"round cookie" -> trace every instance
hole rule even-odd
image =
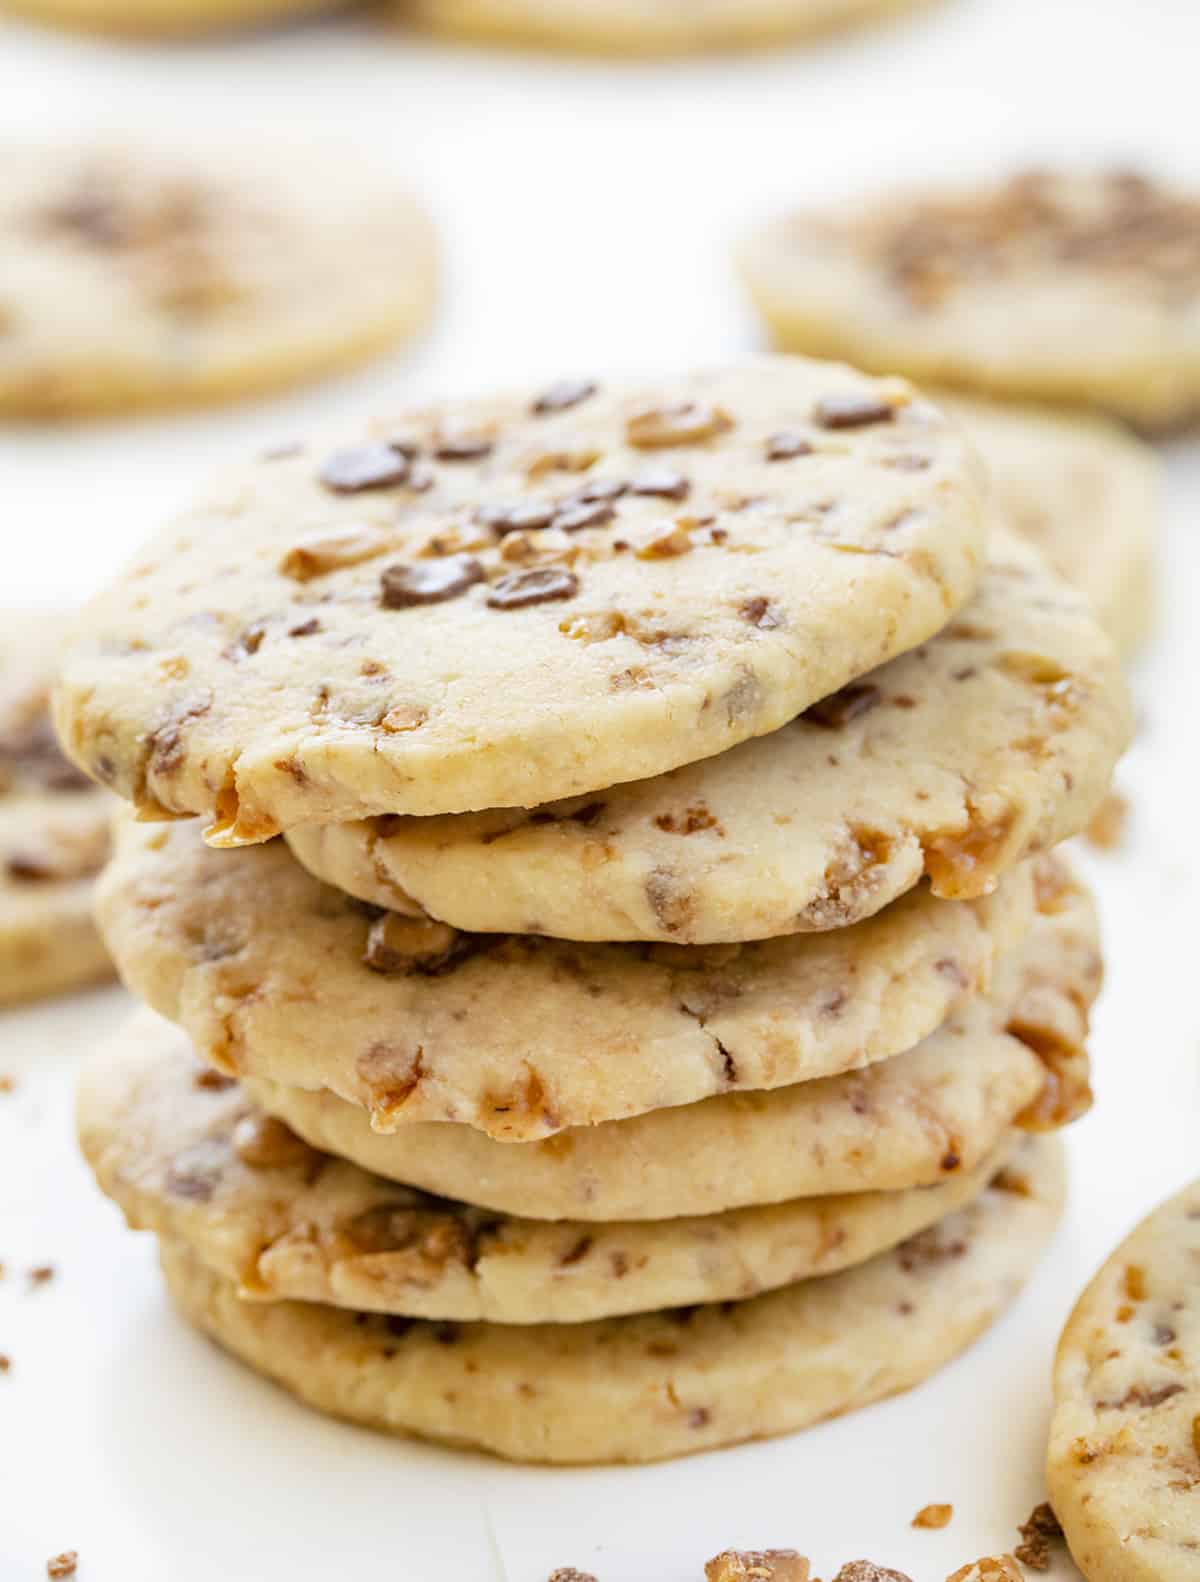
[[[822,702],[777,732],[669,774],[535,810],[508,809],[438,818],[381,818],[290,830],[289,845],[311,872],[366,901],[473,930],[533,932],[587,940],[649,939],[690,943],[747,940],[846,926],[871,915],[928,875],[935,896],[961,898],[985,894],[1010,867],[1085,827],[1104,796],[1114,763],[1131,734],[1130,706],[1116,655],[1080,596],[1047,571],[1036,553],[1006,534],[994,536],[980,591],[957,619],[931,640]]]
[[[57,693],[57,721],[76,761],[153,817],[206,812],[215,845],[259,841],[285,827],[393,812],[427,814],[532,804],[671,769],[775,729],[814,701],[937,631],[975,588],[983,549],[982,472],[957,428],[902,385],[803,360],[764,359],[739,367],[609,390],[574,380],[522,397],[426,410],[232,473],[85,613]]]
[[[660,0],[390,0],[397,21],[453,36],[493,43],[630,57],[670,56],[765,47],[773,42],[823,35],[844,27],[912,8],[926,0],[706,0],[700,5],[663,5]]]
[[[844,358],[866,368],[901,371],[921,381],[1012,399],[1072,404],[1110,411],[1149,431],[1191,424],[1200,408],[1200,200],[1129,171],[1026,171],[994,186],[895,194],[827,210],[804,211],[778,219],[755,234],[742,251],[743,275],[777,345],[787,350]]]
[[[333,8],[337,0],[3,0],[3,9],[23,15],[38,23],[102,33],[175,36],[256,25]]]
[[[206,1266],[252,1300],[294,1299],[425,1318],[518,1323],[569,1322],[698,1303],[737,1299],[858,1264],[918,1232],[977,1196],[1014,1151],[1010,1137],[979,1166],[927,1189],[804,1199],[701,1217],[620,1223],[519,1219],[414,1191],[310,1148],[281,1122],[258,1111],[237,1084],[199,1065],[183,1034],[146,1012],[82,1072],[78,1102],[79,1140],[103,1191],[118,1203],[130,1224],[187,1244]]]
[[[179,1244],[164,1237],[161,1257],[171,1295],[186,1319],[236,1355],[322,1411],[387,1431],[477,1447],[516,1460],[565,1463],[644,1462],[793,1431],[916,1385],[968,1345],[1019,1292],[1060,1217],[1064,1186],[1060,1144],[1044,1139],[1035,1146],[1015,1192],[1003,1175],[971,1205],[896,1248],[852,1269],[739,1302],[565,1325],[449,1325],[358,1314],[312,1303],[250,1303]]]
[[[46,709],[49,678],[62,621],[52,614],[5,611],[0,622],[0,1006],[98,982],[113,972],[92,918],[92,880],[108,855],[111,801],[60,755]]]
[[[857,1072],[767,1091],[729,1094],[516,1146],[494,1140],[467,1126],[411,1125],[390,1136],[372,1131],[364,1111],[333,1096],[248,1078],[243,1084],[258,1106],[282,1118],[313,1146],[352,1160],[376,1174],[522,1217],[611,1221],[698,1215],[816,1195],[897,1190],[929,1185],[977,1168],[1016,1123],[1040,1130],[1068,1123],[1091,1103],[1085,1051],[1088,1008],[1101,982],[1095,918],[1088,899],[1075,885],[1048,886],[1018,979],[1003,988],[1003,1008],[975,999],[918,1048]]]
[[[947,396],[944,408],[962,422],[987,466],[1004,519],[1020,535],[1038,547],[1053,567],[1087,595],[1099,621],[1124,655],[1128,655],[1148,636],[1155,610],[1155,573],[1162,466],[1155,452],[1119,426],[1100,417],[1065,415],[1043,408],[1020,408]]]
[[[908,1050],[989,982],[994,962],[1022,938],[1034,910],[1031,868],[1016,870],[993,896],[967,902],[939,902],[921,888],[853,928],[734,946],[697,947],[578,944],[536,936],[459,935],[444,925],[364,913],[363,905],[308,875],[282,842],[220,853],[204,845],[197,824],[147,825],[120,818],[115,853],[99,889],[97,917],[125,982],[149,1006],[185,1028],[201,1055],[230,1074],[257,1076],[312,1090],[327,1088],[366,1111],[379,1132],[428,1121],[460,1121],[506,1141],[527,1140],[739,1089],[772,1088],[856,1067]]]
[[[1050,1497],[1074,1558],[1089,1582],[1196,1582],[1200,1577],[1200,1263],[1200,1184],[1198,1180],[1151,1213],[1112,1255],[1080,1297],[1061,1337],[1054,1372],[1055,1411],[1051,1428],[1047,1473]]]
[[[308,151],[280,148],[273,159],[238,151],[224,159],[181,150],[9,146],[0,155],[0,417],[50,419],[227,400],[333,372],[381,351],[420,328],[431,313],[436,274],[436,244],[425,214],[386,179],[346,167]]]

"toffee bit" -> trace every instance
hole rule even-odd
[[[911,1526],[918,1529],[944,1529],[950,1522],[953,1515],[953,1505],[948,1503],[936,1503],[927,1505],[917,1512],[912,1521]]]
[[[1062,1528],[1051,1506],[1044,1502],[1034,1508],[1029,1517],[1018,1529],[1022,1542],[1013,1549],[1014,1557],[1029,1569],[1043,1572],[1049,1569],[1052,1543],[1062,1538]]]
[[[56,1270],[53,1265],[46,1264],[33,1267],[29,1271],[28,1278],[31,1287],[36,1288],[46,1285],[55,1277]]]
[[[75,1549],[62,1552],[48,1560],[46,1564],[46,1570],[48,1578],[57,1579],[69,1578],[76,1575],[78,1562],[78,1553]]]

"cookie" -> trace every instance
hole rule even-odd
[[[583,1323],[533,1326],[441,1324],[368,1315],[307,1303],[249,1303],[177,1241],[162,1239],[162,1261],[171,1295],[185,1317],[231,1352],[322,1411],[387,1431],[483,1449],[516,1460],[565,1463],[650,1461],[789,1432],[909,1388],[929,1376],[972,1341],[1019,1292],[1062,1213],[1063,1173],[1059,1144],[1043,1139],[1034,1149],[1015,1192],[1003,1175],[969,1206],[896,1248],[852,1269],[743,1301]]]
[[[259,1107],[282,1118],[315,1147],[350,1159],[376,1174],[530,1219],[637,1220],[699,1215],[807,1196],[924,1187],[979,1167],[1016,1123],[1039,1131],[1066,1124],[1090,1104],[1085,1038],[1088,1008],[1100,985],[1094,913],[1077,886],[1048,887],[1018,977],[1003,987],[1003,1006],[976,999],[916,1049],[856,1072],[762,1092],[729,1094],[516,1146],[492,1140],[473,1128],[440,1124],[408,1126],[391,1136],[374,1132],[363,1110],[332,1095],[249,1078],[243,1084]]]
[[[510,809],[438,818],[383,818],[289,830],[291,848],[313,873],[367,901],[477,931],[532,932],[593,940],[737,941],[846,926],[869,916],[928,875],[934,895],[959,898],[985,894],[1011,866],[1085,827],[1104,797],[1114,762],[1131,734],[1130,707],[1116,656],[1081,599],[1046,570],[1035,553],[1006,534],[995,536],[980,591],[962,614],[932,640],[825,700],[779,731],[669,774],[535,810]],[[1085,559],[1078,516],[1075,556]]]
[[[429,814],[543,802],[671,769],[775,729],[822,696],[933,634],[974,590],[982,554],[981,472],[956,427],[901,385],[802,360],[764,359],[741,367],[609,390],[570,380],[520,398],[425,410],[232,473],[85,613],[57,695],[57,720],[76,761],[153,817],[207,813],[215,845],[260,841],[284,827],[395,812]]]
[[[366,1111],[380,1132],[424,1121],[459,1121],[508,1141],[526,1140],[740,1089],[773,1088],[878,1061],[912,1047],[990,980],[994,962],[1022,938],[1033,912],[1031,870],[1018,869],[993,896],[970,902],[939,902],[922,888],[853,928],[734,946],[697,947],[578,944],[536,936],[462,935],[443,925],[378,914],[309,875],[281,843],[217,852],[203,844],[197,822],[150,826],[121,817],[114,856],[98,891],[97,916],[124,979],[141,1000],[186,1029],[202,1055],[227,1073],[257,1076],[312,1090],[327,1088]]]
[[[931,1188],[804,1199],[701,1217],[609,1223],[520,1219],[411,1190],[312,1149],[284,1124],[257,1109],[237,1084],[200,1065],[179,1030],[145,1012],[110,1047],[86,1065],[81,1079],[78,1106],[80,1142],[103,1190],[119,1204],[130,1224],[185,1243],[207,1267],[252,1300],[294,1299],[424,1318],[511,1323],[570,1322],[704,1302],[738,1299],[857,1264],[917,1233],[978,1195],[1014,1151],[1009,1138],[979,1166]]]
[[[92,919],[92,881],[108,855],[111,801],[61,756],[46,709],[50,669],[62,624],[53,614],[6,611],[0,621],[0,1004],[9,1004],[99,982],[113,971]]]
[[[742,254],[743,275],[776,343],[783,349],[844,358],[862,367],[901,371],[922,381],[1010,399],[1070,404],[1108,411],[1151,431],[1192,423],[1200,404],[1200,200],[1132,171],[1027,171],[990,187],[899,193],[831,209],[799,212],[772,222],[750,239]]]
[[[1006,523],[1034,544],[1066,579],[1086,593],[1096,615],[1123,654],[1128,655],[1149,635],[1155,611],[1155,573],[1162,467],[1154,451],[1119,426],[1099,417],[1060,414],[1044,408],[1021,408],[959,398],[945,398],[944,408],[963,423],[987,466]]]
[[[9,147],[0,152],[0,417],[50,419],[227,400],[330,373],[378,353],[420,328],[430,315],[436,274],[435,242],[425,213],[386,180],[302,150],[279,149],[273,159],[241,150],[227,158],[148,148]]]
[[[654,0],[522,0],[391,0],[396,21],[449,35],[486,42],[587,53],[648,57],[760,48],[779,41],[822,35],[867,20],[913,8],[922,0],[708,0],[701,6],[663,5]]]
[[[330,0],[4,0],[4,9],[23,15],[38,23],[102,33],[175,36],[257,25],[330,8]]]
[[[1049,1494],[1075,1560],[1089,1582],[1195,1582],[1200,1576],[1200,1356],[1200,1182],[1194,1182],[1146,1218],[1111,1256],[1079,1299],[1060,1340],[1054,1372],[1055,1410],[1051,1430],[1047,1472]]]

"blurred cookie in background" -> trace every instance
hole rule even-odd
[[[655,0],[390,0],[390,12],[399,23],[484,42],[621,56],[654,57],[755,48],[824,33],[928,4],[930,0],[699,0],[683,5]]]
[[[102,33],[169,36],[179,36],[258,25],[334,9],[338,0],[3,0],[3,8],[39,23]]]
[[[113,970],[91,919],[92,880],[108,856],[111,801],[60,754],[47,711],[47,687],[63,626],[54,614],[6,612],[0,622],[0,1005],[35,998],[108,978]]]
[[[7,147],[0,156],[0,417],[46,419],[167,407],[242,397],[341,370],[388,349],[424,326],[432,311],[437,273],[436,240],[425,212],[386,177],[305,149],[279,149],[268,162],[231,152],[227,157],[81,146]]]
[[[1153,434],[1192,426],[1200,413],[1200,199],[1133,171],[1028,171],[996,184],[939,191],[902,192],[823,209],[801,210],[776,220],[751,237],[741,253],[744,277],[777,346],[992,396],[1106,410]]]

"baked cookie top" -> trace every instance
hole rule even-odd
[[[397,812],[424,814],[531,805],[675,768],[777,728],[812,703],[933,634],[974,591],[983,554],[982,474],[960,431],[904,385],[797,359],[763,359],[743,366],[610,390],[574,380],[517,398],[425,409],[232,472],[84,613],[57,692],[57,719],[70,751],[88,771],[151,814],[207,813],[214,844],[256,842],[287,826]]]
[[[1200,1576],[1200,1246],[1200,1182],[1194,1182],[1157,1209],[1117,1248],[1079,1299],[1060,1340],[1054,1374],[1055,1407],[1047,1467],[1049,1494],[1075,1560],[1091,1582],[1195,1582]]]
[[[197,824],[146,825],[121,817],[114,857],[99,886],[97,918],[126,982],[145,1002],[187,1030],[201,1055],[231,1074],[262,1076],[307,1089],[328,1088],[365,1110],[381,1132],[427,1120],[464,1122],[502,1139],[520,1141],[739,1089],[778,1087],[881,1060],[910,1048],[991,980],[995,965],[1023,939],[1035,910],[1033,875],[1020,868],[990,898],[941,902],[921,888],[856,927],[745,944],[706,947],[573,943],[539,936],[475,935],[369,908],[307,874],[282,842],[221,853],[204,845]]]
[[[991,394],[1084,404],[1110,410],[1152,429],[1191,421],[1200,402],[1200,199],[1132,171],[1040,170],[961,190],[904,192],[858,201],[836,210],[800,212],[775,221],[752,238],[742,254],[746,282],[778,341],[786,349],[847,358],[861,366],[901,370],[916,378]]]
[[[507,809],[437,818],[393,817],[289,830],[291,848],[313,873],[367,901],[473,930],[531,932],[588,940],[737,941],[843,927],[872,914],[927,876],[934,896],[960,898],[986,894],[1014,865],[1085,827],[1105,793],[1114,763],[1131,735],[1131,711],[1117,656],[1081,597],[1048,570],[1035,552],[1008,535],[995,534],[977,597],[933,639],[823,700],[777,732],[665,775],[531,810]]]
[[[431,309],[436,273],[435,238],[421,209],[383,177],[305,149],[230,155],[125,147],[9,146],[0,151],[0,416],[54,418],[232,398],[346,366],[420,327]]]

